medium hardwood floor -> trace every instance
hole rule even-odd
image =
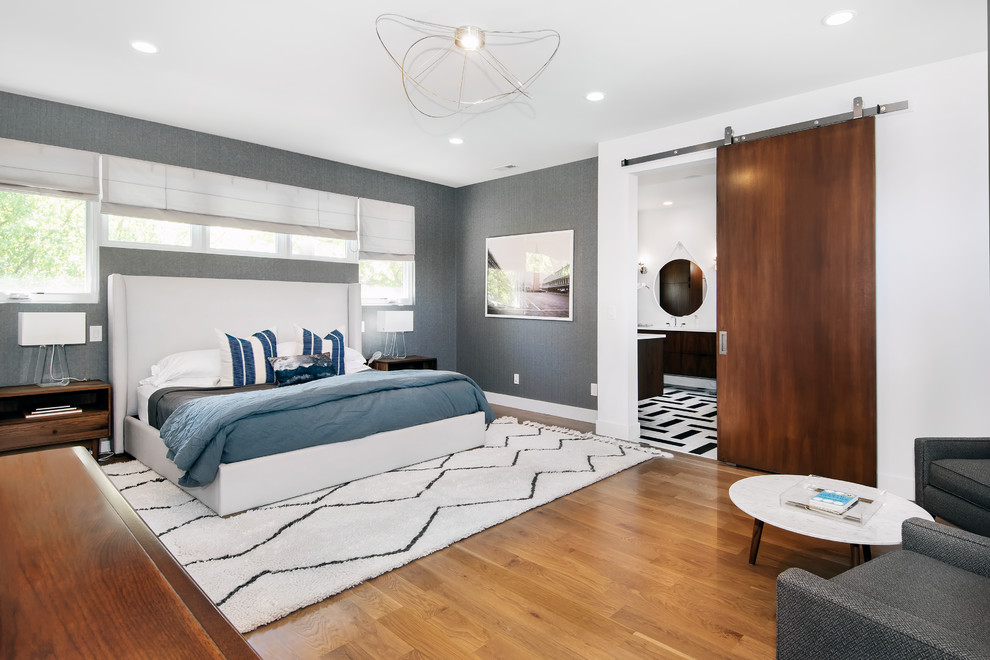
[[[747,563],[753,520],[734,507],[728,497],[729,485],[756,472],[686,455],[651,460],[477,534],[451,546],[245,635],[264,658],[770,658],[775,654],[775,578],[782,571],[795,565],[829,578],[849,567],[849,546],[799,536],[766,525],[756,567]],[[495,413],[588,431],[593,426],[499,407]]]

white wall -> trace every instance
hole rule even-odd
[[[914,498],[913,438],[928,435],[990,435],[990,346],[990,204],[988,200],[988,71],[987,52],[870,78],[599,144],[599,207],[598,432],[629,439],[639,433],[635,412],[635,328],[637,312],[636,270],[615,265],[636,263],[637,228],[636,173],[657,167],[653,163],[622,169],[620,160],[717,139],[730,124],[737,135],[851,110],[852,97],[862,96],[866,105],[908,100],[911,109],[876,118],[877,186],[877,260],[878,484],[898,494]],[[681,162],[706,157],[695,154],[681,158]]]
[[[684,329],[690,331],[716,332],[716,205],[714,179],[711,175],[711,195],[688,206],[673,206],[669,208],[641,210],[638,215],[638,263],[643,263],[648,268],[648,273],[638,275],[638,281],[649,285],[649,289],[638,289],[638,326],[656,329]],[[660,268],[672,258],[684,258],[680,254],[671,256],[679,241],[701,269],[707,282],[707,293],[702,305],[695,314],[675,319],[662,309],[656,299],[656,278]]]

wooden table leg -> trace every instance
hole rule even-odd
[[[749,558],[749,562],[751,565],[755,565],[762,534],[764,522],[758,519],[754,519],[754,524]]]
[[[863,544],[850,544],[851,558],[851,565],[856,566],[867,561],[870,561],[872,557],[871,546]]]

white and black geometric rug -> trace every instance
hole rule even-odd
[[[482,530],[652,458],[670,455],[634,444],[560,428],[524,423],[506,417],[493,422],[486,433],[486,446],[344,484],[223,518],[141,463],[133,461],[105,465],[104,471],[142,518],[238,630],[246,632],[442,548]]]
[[[638,401],[638,414],[641,431],[641,439],[655,446],[683,453],[688,453],[715,459],[717,452],[716,421],[717,417],[716,395],[710,391],[665,386],[663,396]]]

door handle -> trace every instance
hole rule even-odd
[[[719,354],[723,355],[727,355],[727,331],[719,331]]]

